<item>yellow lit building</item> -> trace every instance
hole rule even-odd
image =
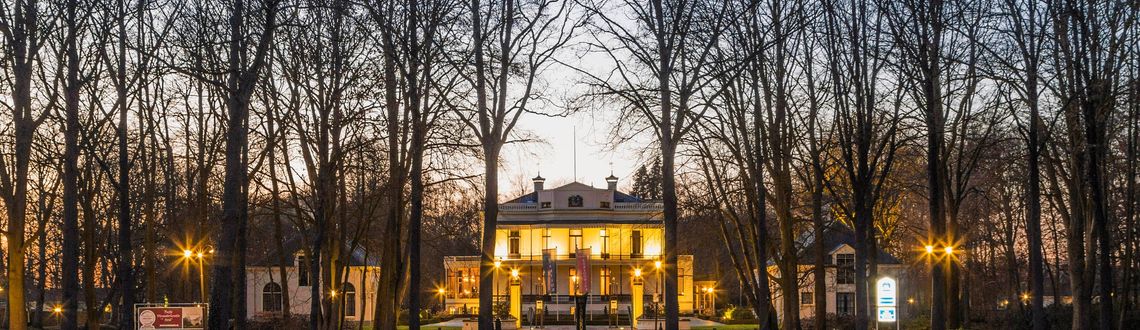
[[[568,319],[574,305],[572,296],[587,295],[586,314],[595,319],[610,317],[627,320],[631,317],[652,316],[655,302],[662,302],[664,268],[660,270],[663,240],[662,203],[645,201],[616,190],[617,177],[606,177],[608,188],[596,188],[576,182],[552,189],[544,189],[544,177],[533,178],[535,191],[499,205],[494,256],[497,266],[494,277],[496,305],[508,312],[523,324],[529,324],[543,309],[545,320]],[[437,293],[442,292],[447,312],[455,314],[476,314],[478,309],[479,256],[451,256],[444,259],[447,278]],[[678,257],[678,299],[681,313],[691,313],[693,309],[693,259],[690,254]],[[579,273],[576,267],[579,248],[590,250],[588,273]],[[553,283],[544,283],[543,259],[545,249],[555,268]],[[588,276],[589,292],[579,292],[578,283]]]

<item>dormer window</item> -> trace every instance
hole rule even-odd
[[[583,198],[579,195],[573,195],[569,197],[568,202],[568,207],[582,207],[583,205]]]
[[[854,261],[854,254],[836,254],[835,259],[837,267],[837,284],[854,284],[855,280]]]

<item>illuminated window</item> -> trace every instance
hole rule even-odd
[[[577,276],[577,269],[573,266],[569,268],[569,279],[568,283],[569,287],[568,293],[571,295],[578,295],[578,282],[581,280]]]
[[[633,230],[631,236],[631,242],[632,246],[631,251],[631,258],[640,258],[642,255],[642,239],[640,230]]]
[[[601,255],[602,259],[609,259],[608,246],[608,233],[607,229],[603,228],[604,229],[600,229],[599,234],[602,246],[601,249]]]
[[[520,254],[520,232],[517,230],[513,230],[509,232],[509,254],[511,258],[518,258]]]
[[[570,257],[575,259],[577,250],[582,247],[582,229],[569,229],[570,251]]]
[[[600,269],[599,287],[601,291],[600,294],[603,295],[608,295],[612,294],[612,283],[613,285],[611,269],[607,266]]]

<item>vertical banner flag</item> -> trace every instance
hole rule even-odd
[[[543,249],[542,263],[543,275],[543,283],[545,294],[557,294],[556,271],[556,266],[554,261],[555,257],[556,249]]]
[[[577,273],[580,278],[578,282],[579,286],[578,292],[584,295],[589,293],[590,285],[590,262],[591,248],[585,248],[583,249],[578,249],[576,253],[577,263]]]

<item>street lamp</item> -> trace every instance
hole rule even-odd
[[[441,308],[441,310],[445,311],[447,310],[445,300],[446,296],[446,292],[445,288],[441,287],[437,288],[437,292],[440,298]]]
[[[658,328],[657,323],[660,316],[660,309],[664,304],[665,297],[661,293],[660,286],[663,285],[661,272],[662,264],[661,260],[656,260],[654,264],[657,276],[657,284],[654,289],[655,291],[655,297],[660,296],[655,303],[654,314],[654,329]]]
[[[204,274],[204,265],[205,253],[200,251],[195,252],[195,251],[188,249],[183,249],[182,252],[183,259],[190,263],[193,263],[195,258],[197,259],[197,263],[199,275],[200,302],[206,302],[206,296]],[[213,252],[212,248],[209,252]]]
[[[502,263],[501,259],[496,259],[493,263],[494,271],[492,279],[493,281],[493,301],[497,304],[499,297],[500,293],[497,289],[497,276],[498,272],[501,268]]]

